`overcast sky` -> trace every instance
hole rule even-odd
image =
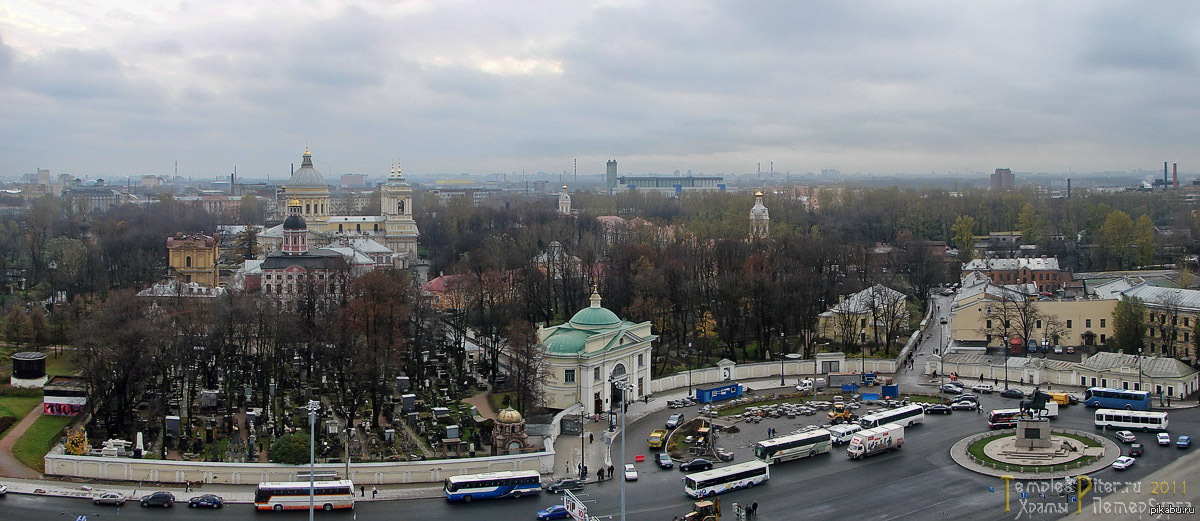
[[[349,173],[384,174],[398,159],[408,173],[438,173],[571,170],[577,157],[581,174],[602,172],[609,157],[625,172],[751,172],[773,160],[777,171],[909,172],[990,171],[998,167],[1040,172],[1154,169],[1171,160],[1187,173],[1200,170],[1199,2],[897,2],[527,1],[329,2],[317,0],[206,0],[178,2],[83,0],[7,0],[0,4],[0,177],[49,168],[56,173],[97,176],[172,172],[198,177],[228,175],[284,177],[307,145],[325,176]]]

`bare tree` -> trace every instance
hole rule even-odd
[[[541,406],[543,402],[543,382],[547,375],[543,346],[538,344],[536,334],[531,324],[523,320],[517,320],[510,324],[505,331],[508,347],[508,359],[516,394],[516,409],[524,415],[528,409]]]
[[[1176,358],[1180,332],[1186,330],[1180,322],[1181,300],[1181,294],[1179,290],[1168,292],[1156,305],[1158,313],[1148,309],[1151,337],[1153,337],[1156,316],[1157,320],[1157,327],[1161,333],[1162,343],[1161,353],[1169,357]]]

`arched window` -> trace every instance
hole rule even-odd
[[[338,227],[338,232],[340,233],[344,231],[343,228],[343,224],[339,224]]]
[[[192,258],[189,256],[188,255],[185,259],[185,263],[186,267],[191,267],[192,265]]]
[[[379,230],[379,226],[377,222],[373,227],[375,232],[378,232]]]
[[[307,204],[306,202],[305,209],[305,213],[307,214],[311,214],[312,209],[310,204]]]
[[[361,224],[356,224],[356,230],[357,232],[361,232]]]
[[[404,214],[405,205],[404,200],[399,200],[397,204],[398,206],[398,213],[400,214]]]

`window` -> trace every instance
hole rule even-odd
[[[596,367],[593,372],[594,380],[594,381],[598,381],[597,382],[601,380],[601,376],[600,367]]]
[[[564,372],[564,383],[575,383],[576,376],[574,369],[566,369]]]
[[[1104,318],[1100,319],[1100,327],[1102,328],[1106,327],[1106,319],[1102,319]]]
[[[1086,383],[1087,377],[1082,377],[1081,375],[1080,379],[1081,379],[1080,385],[1084,387],[1088,386],[1087,385],[1087,381]]]
[[[989,328],[989,330],[992,326],[992,322],[990,319],[986,321],[986,328]]]
[[[1043,320],[1040,319],[1036,320],[1036,328],[1042,328],[1042,321]]]
[[[1068,329],[1073,327],[1072,324],[1072,320],[1068,319],[1066,322],[1066,326]]]
[[[1106,336],[1105,334],[1101,334],[1100,337],[1100,343],[1103,344],[1106,342]]]
[[[185,260],[185,263],[186,267],[191,267],[192,265],[192,260],[191,256],[187,256]]]
[[[1088,328],[1092,327],[1092,320],[1090,319],[1085,319],[1085,327],[1089,327]]]
[[[643,359],[644,354],[638,354],[637,357],[637,366],[640,368],[644,366]]]

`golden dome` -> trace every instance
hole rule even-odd
[[[763,192],[761,191],[757,191],[754,195],[759,197],[763,196]]]
[[[293,198],[289,200],[288,205],[290,207],[297,207],[301,206],[301,204],[299,200],[295,198]]]
[[[523,419],[520,413],[510,407],[508,407],[500,411],[497,416],[497,422],[499,423],[512,424],[521,422]]]

